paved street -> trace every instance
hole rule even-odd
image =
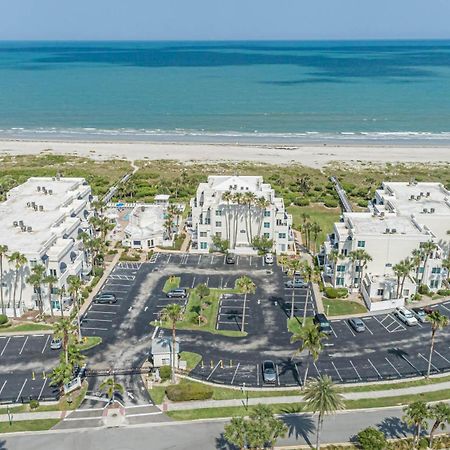
[[[62,449],[66,450],[91,449],[126,450],[145,450],[190,449],[203,450],[220,449],[225,450],[230,448],[222,436],[224,425],[229,421],[220,419],[211,421],[170,423],[160,423],[119,428],[82,430],[35,433],[27,435],[7,436],[0,439],[0,450],[45,450]],[[325,419],[322,442],[326,443],[348,441],[359,431],[367,426],[376,425],[385,432],[388,437],[402,437],[408,434],[410,430],[401,422],[402,411],[398,408],[390,408],[382,411],[346,412]],[[289,436],[279,441],[277,445],[285,445],[306,444],[314,441],[315,431],[315,418],[308,414],[286,416],[285,421],[289,428]]]

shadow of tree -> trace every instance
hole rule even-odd
[[[288,427],[288,436],[290,437],[294,436],[296,439],[302,438],[308,445],[312,445],[309,436],[313,433],[315,433],[316,428],[313,418],[308,414],[298,414],[293,416],[288,416],[282,417],[282,419]],[[291,414],[293,412],[288,412]]]
[[[219,437],[216,438],[216,444],[215,448],[219,450],[238,450],[238,447],[236,447],[228,442],[225,438],[223,433],[221,433]]]
[[[406,437],[408,434],[413,432],[413,429],[410,427],[398,417],[390,416],[392,417],[387,417],[380,423],[376,426],[386,435],[387,438],[395,438]]]

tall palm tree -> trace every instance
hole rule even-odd
[[[291,307],[290,318],[294,317],[295,292],[295,280],[302,266],[302,261],[298,258],[294,258],[296,259],[289,259],[288,262],[288,274],[290,277],[292,282],[292,286]]]
[[[425,402],[421,401],[417,401],[408,405],[403,409],[404,413],[403,419],[409,426],[413,426],[415,428],[413,440],[413,449],[417,446],[422,428],[427,427],[427,420],[429,417],[429,411]]]
[[[319,235],[322,231],[322,229],[320,226],[317,222],[313,222],[311,226],[311,233],[313,237],[314,245],[314,252],[318,251],[317,250],[317,240]]]
[[[244,193],[243,198],[244,203],[247,207],[246,216],[245,222],[246,220],[247,241],[248,239],[249,244],[251,244],[253,240],[252,225],[252,216],[251,211],[256,202],[256,195],[252,192],[248,191]]]
[[[270,201],[263,196],[257,198],[256,203],[257,206],[260,210],[260,215],[257,235],[261,237],[261,233],[263,222],[264,222],[265,212],[266,208],[270,205]]]
[[[169,240],[172,239],[172,230],[175,223],[173,215],[167,214],[163,225],[165,230],[166,230]]]
[[[52,292],[54,285],[58,282],[58,278],[56,276],[48,274],[44,278],[42,282],[48,286],[48,301],[51,315],[53,318],[54,314],[52,298]]]
[[[401,261],[393,266],[393,271],[397,278],[397,283],[396,298],[399,298],[402,294],[404,285],[406,278],[409,274],[413,266],[410,260],[407,258]]]
[[[59,293],[58,291],[59,297],[59,304],[61,317],[64,318],[63,305],[64,302],[63,299],[66,292],[65,287],[63,286],[59,288]]]
[[[424,256],[424,267],[421,279],[421,284],[425,283],[424,282],[426,272],[426,268],[428,260],[436,249],[437,249],[437,245],[433,242],[432,241],[428,241],[424,243],[423,242],[422,247],[421,246]]]
[[[39,312],[42,316],[44,312],[42,294],[42,285],[44,282],[45,267],[39,264],[33,267],[31,275],[27,278],[27,282],[33,286],[34,291],[37,295],[38,299],[38,304]]]
[[[450,284],[450,256],[447,256],[442,262],[442,267],[447,270],[447,284]]]
[[[240,292],[244,294],[244,301],[242,317],[241,328],[241,332],[245,332],[245,321],[246,311],[247,295],[256,292],[256,286],[251,279],[247,276],[243,276],[236,280],[236,286]]]
[[[54,324],[53,328],[54,334],[57,338],[61,339],[64,356],[65,363],[68,364],[69,362],[69,356],[68,349],[69,345],[70,337],[73,333],[75,331],[74,327],[70,318],[63,318]]]
[[[233,197],[233,193],[232,195],[231,191],[227,191],[222,194],[222,198],[227,204],[225,222],[226,220],[226,233],[227,239],[229,243],[230,248],[232,244],[231,239],[231,219],[230,202],[231,204]]]
[[[172,373],[171,375],[172,379],[172,383],[175,383],[175,379],[176,357],[177,359],[176,350],[176,323],[182,320],[183,314],[183,310],[180,304],[170,304],[162,310],[161,314],[162,320],[170,322],[172,331]]]
[[[303,397],[306,401],[309,408],[314,414],[318,413],[316,432],[316,450],[320,450],[320,434],[323,424],[324,417],[328,414],[334,414],[335,412],[344,408],[343,396],[338,392],[331,378],[327,375],[324,375],[309,382],[305,388]]]
[[[312,282],[314,271],[313,267],[307,262],[309,261],[303,260],[301,266],[300,271],[305,280],[307,280],[309,284]],[[310,293],[310,288],[309,285],[306,294],[303,316],[302,326],[305,326],[306,322],[307,314],[308,300]]]
[[[349,257],[352,261],[354,266],[353,273],[355,275],[356,273],[356,267],[360,268],[359,269],[359,283],[358,283],[360,290],[362,286],[363,276],[364,269],[368,262],[372,261],[372,257],[368,254],[366,250],[362,249],[358,249],[350,252]],[[353,286],[356,276],[354,276],[353,275],[352,286]]]
[[[429,448],[433,448],[434,435],[438,428],[441,428],[441,430],[444,430],[447,424],[450,424],[450,405],[444,402],[438,402],[440,403],[430,405],[428,408],[430,417],[434,422],[430,431],[429,440]]]
[[[103,381],[100,385],[100,390],[106,393],[111,403],[114,401],[114,396],[117,391],[121,394],[125,393],[124,392],[124,388],[121,384],[116,382],[113,378],[107,378],[107,379]]]
[[[19,271],[27,262],[27,258],[21,253],[16,251],[12,253],[9,257],[9,261],[14,265],[15,271],[14,283],[13,298],[13,311],[14,317],[17,317],[16,301],[16,297],[17,287],[19,275]]]
[[[333,266],[333,286],[336,287],[337,267],[337,263],[341,256],[338,251],[338,250],[333,249],[327,256],[328,261],[332,262]]]
[[[79,277],[73,275],[68,277],[68,285],[69,283],[68,291],[71,295],[75,306],[76,306],[78,337],[78,342],[82,341],[81,327],[80,316],[80,309],[79,300],[82,283]]]
[[[239,221],[240,207],[243,203],[243,194],[239,192],[237,192],[233,194],[233,201],[236,205],[234,209],[234,237],[233,248],[236,248],[237,241],[238,225]]]
[[[3,257],[7,257],[7,254],[9,250],[7,245],[0,245],[0,302],[2,313],[2,314],[6,314],[6,310],[4,302],[3,289]]]
[[[291,338],[291,343],[301,341],[301,345],[295,353],[300,353],[307,349],[308,353],[307,360],[303,384],[305,388],[307,380],[310,364],[310,358],[312,357],[314,362],[317,361],[323,349],[323,345],[322,341],[327,338],[326,334],[320,331],[318,327],[314,325],[309,325],[301,328],[298,333],[293,335]]]
[[[302,226],[301,228],[305,236],[305,245],[308,250],[310,250],[310,244],[311,246],[310,238],[312,227],[312,223],[308,221],[306,221]]]
[[[419,284],[419,273],[422,260],[424,255],[421,249],[414,249],[412,252],[411,260],[415,271],[415,280],[417,287]]]
[[[431,323],[431,334],[430,351],[429,355],[427,373],[426,378],[429,378],[431,370],[432,357],[434,349],[435,341],[435,337],[438,330],[444,328],[449,325],[449,318],[441,313],[437,310],[432,310],[434,311],[425,318]]]

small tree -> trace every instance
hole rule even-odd
[[[447,427],[445,426],[450,423],[450,405],[444,402],[440,402],[429,406],[429,416],[434,422],[431,429],[429,439],[429,447],[433,449],[433,444],[434,436],[435,432],[439,429],[443,430]]]
[[[199,326],[200,326],[203,315],[204,301],[203,303],[204,298],[209,296],[210,295],[210,291],[209,287],[205,284],[202,283],[197,286],[195,290],[200,300],[200,312],[198,320],[199,320]]]
[[[2,314],[6,314],[6,310],[4,302],[3,291],[3,257],[8,255],[7,254],[8,250],[8,246],[6,245],[0,245],[0,302]]]
[[[265,254],[270,252],[273,248],[273,240],[270,239],[264,236],[255,236],[252,240],[252,244],[253,248],[257,249],[260,254]]]
[[[111,403],[114,401],[114,396],[117,391],[121,394],[125,393],[124,392],[124,388],[121,384],[116,382],[113,378],[109,378],[105,380],[100,384],[100,390],[106,393]]]
[[[181,305],[173,303],[169,305],[163,309],[161,317],[166,321],[170,322],[172,330],[172,372],[171,379],[172,383],[175,383],[175,372],[177,355],[176,354],[176,323],[182,320],[183,314],[183,310]]]
[[[388,446],[388,442],[383,432],[373,427],[368,427],[358,433],[357,437],[357,441],[362,450],[385,450]]]
[[[241,450],[245,449],[247,441],[247,435],[248,429],[246,420],[242,417],[233,417],[230,422],[225,427],[224,437],[228,442],[237,447]]]
[[[243,276],[236,280],[236,286],[240,292],[244,294],[244,300],[243,311],[242,316],[241,331],[244,332],[245,325],[246,307],[247,299],[247,295],[251,293],[255,293],[256,289],[256,286],[251,279],[247,276]]]
[[[212,239],[213,244],[215,248],[215,249],[221,253],[225,253],[228,251],[229,247],[229,241],[225,239],[221,239],[221,237],[217,235],[214,235]]]
[[[417,401],[408,405],[403,409],[404,413],[403,419],[409,426],[413,426],[415,428],[413,440],[413,445],[415,449],[420,437],[421,430],[427,426],[427,420],[429,417],[429,411],[425,402],[421,401]]]

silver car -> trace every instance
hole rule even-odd
[[[53,338],[50,344],[51,351],[52,350],[58,350],[62,348],[62,340],[58,338]]]
[[[267,360],[263,362],[262,366],[263,378],[263,382],[269,384],[275,384],[277,379],[276,372],[276,367],[273,361],[269,360]]]
[[[362,319],[358,318],[350,318],[348,321],[349,325],[353,328],[353,330],[359,333],[359,332],[363,332],[367,329],[366,328],[365,324]]]

